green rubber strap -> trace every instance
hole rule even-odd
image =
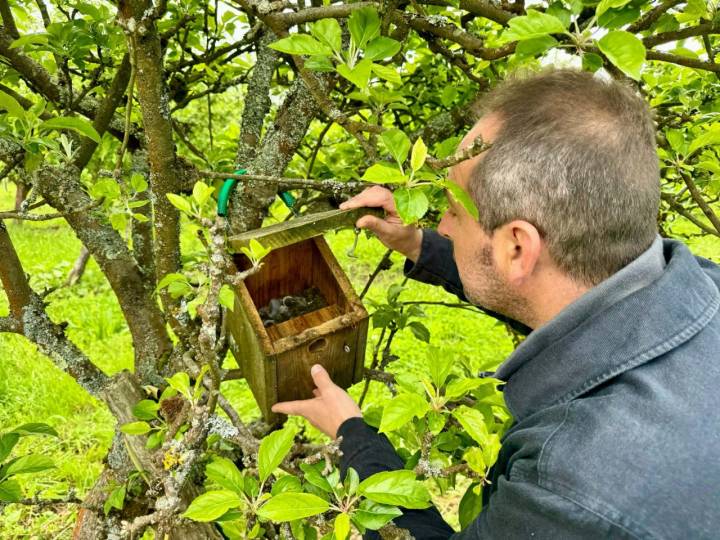
[[[217,212],[218,215],[223,217],[227,215],[227,210],[230,196],[238,180],[234,178],[230,178],[225,180],[222,186],[218,197]],[[241,175],[246,173],[246,169],[239,169],[234,172],[234,174]]]

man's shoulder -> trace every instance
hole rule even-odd
[[[707,374],[706,389],[688,380],[687,373],[679,370],[673,375],[650,364],[636,370],[630,371],[597,392],[566,404],[562,421],[543,442],[535,463],[535,478],[539,486],[572,500],[593,512],[637,532],[638,536],[679,537],[693,530],[700,536],[708,532],[707,526],[720,528],[720,492],[712,487],[720,484],[720,465],[714,457],[720,440],[720,421],[715,412],[720,406],[720,398],[709,387],[720,382],[718,373]],[[661,383],[658,376],[668,377]]]

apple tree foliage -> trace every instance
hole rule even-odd
[[[482,377],[447,350],[435,349],[420,306],[399,284],[388,288],[384,301],[371,304],[377,345],[370,353],[363,399],[370,383],[388,387],[388,400],[363,403],[366,420],[391,438],[407,467],[360,480],[354,470],[340,478],[336,445],[309,440],[303,428],[242,421],[220,384],[233,374],[223,366],[229,346],[222,319],[233,306],[232,287],[257,269],[268,250],[256,242],[245,249],[252,268],[236,274],[227,253],[225,236],[259,227],[265,218],[282,219],[277,192],[292,192],[297,214],[325,210],[373,183],[390,188],[402,219],[431,227],[446,206],[446,192],[476,213],[469,196],[445,178],[448,167],[484,149],[482,141],[456,155],[457,144],[475,120],[484,94],[513,71],[567,64],[635,85],[656,113],[663,202],[658,221],[665,236],[720,235],[717,200],[720,195],[720,75],[717,1],[697,0],[555,0],[526,4],[523,0],[303,1],[0,0],[0,178],[17,185],[17,205],[0,212],[0,277],[10,310],[0,317],[0,331],[23,335],[111,410],[119,426],[106,467],[78,516],[76,538],[146,537],[218,538],[218,526],[229,537],[347,538],[353,530],[383,529],[405,508],[425,508],[431,503],[428,487],[448,488],[465,478],[459,520],[464,528],[480,511],[479,491],[497,455],[503,432],[512,422],[494,378]],[[78,264],[92,255],[112,289],[132,337],[135,371],[108,376],[97,368],[48,313],[56,283],[44,291],[34,289],[2,220],[64,220],[84,245]],[[46,457],[13,453],[18,438],[31,435],[56,436],[49,426],[30,424],[0,434],[0,505],[24,501],[17,475],[40,472],[53,465]],[[393,369],[407,360],[393,354],[393,338],[404,331],[429,344],[422,377],[402,376]],[[215,214],[220,183],[241,168],[227,218]]]

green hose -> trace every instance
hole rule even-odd
[[[227,178],[224,182],[220,190],[217,207],[217,214],[220,216],[226,217],[229,200],[233,190],[237,182],[237,178]],[[284,191],[278,194],[281,199],[290,210],[294,210],[294,204],[296,200],[291,193]],[[242,175],[248,172],[244,169],[238,169],[233,173],[237,175]]]

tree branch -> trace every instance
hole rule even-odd
[[[481,0],[460,0],[459,8],[475,15],[491,20],[501,25],[505,26],[509,20],[515,16],[514,14],[504,10],[488,2],[485,2]]]
[[[62,212],[80,240],[88,249],[102,270],[116,295],[131,333],[135,350],[135,369],[139,376],[155,380],[155,362],[167,355],[172,348],[165,327],[165,322],[154,298],[154,283],[150,283],[140,269],[121,236],[108,223],[104,212],[97,209],[90,211],[86,210],[93,202],[86,192],[78,177],[78,171],[71,168],[61,169],[46,166],[36,170],[34,183],[37,190],[52,207]]]
[[[53,323],[46,312],[42,299],[30,287],[26,276],[4,223],[0,221],[0,251],[3,255],[0,259],[0,279],[8,297],[12,317],[3,318],[3,326],[23,334],[26,338],[35,343],[41,352],[51,358],[58,367],[73,377],[86,391],[97,397],[110,380],[65,336],[63,326]]]
[[[637,33],[647,29],[651,26],[666,12],[673,7],[681,3],[683,3],[687,0],[664,0],[663,2],[644,14],[634,23],[625,30],[631,33]]]
[[[20,37],[12,12],[11,8],[7,0],[0,0],[0,16],[2,17],[3,23],[7,32],[12,38],[17,39]]]
[[[646,59],[671,63],[683,66],[712,72],[716,73],[720,72],[720,64],[702,61],[697,59],[682,56],[669,53],[648,50],[646,54]]]
[[[278,38],[272,31],[267,30],[261,37],[257,45],[257,58],[252,75],[248,83],[246,97],[243,110],[241,129],[236,158],[236,167],[242,167],[250,162],[255,156],[255,152],[260,139],[265,117],[269,111],[271,106],[270,93],[270,88],[277,59],[277,52],[267,46]]]

